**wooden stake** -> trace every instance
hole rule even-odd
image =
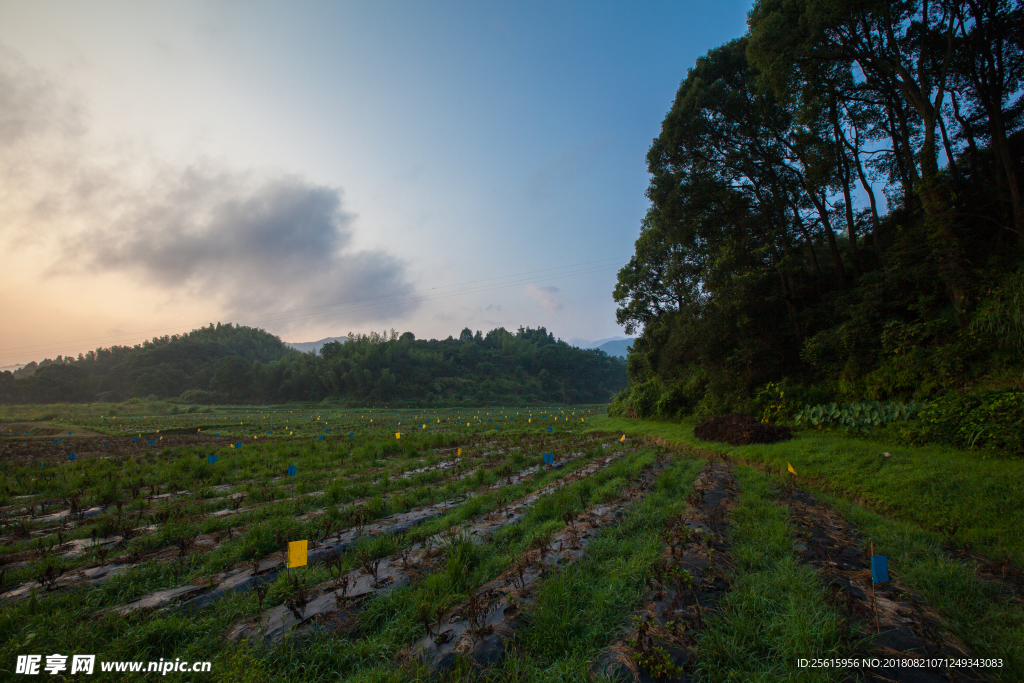
[[[875,586],[873,566],[872,567],[871,585],[872,589],[872,606],[876,622],[876,632],[880,634],[880,627],[875,596]],[[870,555],[871,559],[869,561],[872,566],[873,564],[874,551],[873,548],[873,540],[870,543]]]

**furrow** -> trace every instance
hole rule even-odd
[[[685,681],[684,667],[692,666],[691,655],[694,648],[694,637],[731,584],[728,574],[731,564],[727,534],[730,526],[730,513],[736,503],[739,487],[731,466],[723,461],[708,464],[695,482],[686,510],[667,524],[664,531],[666,546],[661,558],[651,565],[647,583],[649,590],[640,609],[635,613],[624,635],[599,655],[592,669],[595,676],[604,673],[614,680],[651,681]]]

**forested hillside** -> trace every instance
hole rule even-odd
[[[630,389],[619,397],[616,410],[668,417],[690,413],[704,416],[751,408],[768,395],[796,406],[833,400],[932,399],[940,395],[1019,386],[1024,335],[1024,207],[1021,196],[1024,16],[1020,2],[806,2],[799,0],[759,0],[750,11],[748,33],[705,54],[687,74],[648,154],[650,204],[632,260],[621,270],[614,294],[626,333],[643,330],[629,358]]]
[[[600,351],[578,349],[556,339],[544,329],[520,328],[514,335],[500,327],[485,334],[464,329],[459,339],[416,340],[412,333],[348,335],[350,341],[325,343],[318,354],[297,352],[272,335],[256,328],[217,324],[182,335],[157,338],[132,347],[102,348],[74,359],[61,358],[27,366],[16,373],[0,373],[0,401],[7,403],[79,402],[137,397],[178,398],[191,402],[258,402],[317,401],[332,398],[345,405],[440,403],[481,404],[551,402],[603,402],[626,385],[625,363]]]

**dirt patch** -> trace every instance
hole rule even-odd
[[[701,424],[694,428],[694,435],[701,440],[725,443],[731,445],[768,444],[793,438],[791,428],[757,421],[752,415],[736,413],[713,418]]]
[[[101,435],[86,428],[75,426],[66,426],[61,424],[34,422],[17,422],[0,424],[0,437],[24,439],[67,436],[82,437],[96,437]]]

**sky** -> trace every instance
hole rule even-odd
[[[216,321],[256,326],[295,342],[391,328],[423,338],[445,338],[464,329],[544,327],[561,339],[592,340],[620,335],[612,296],[617,270],[629,260],[647,204],[645,155],[688,69],[704,52],[744,33],[749,2],[442,2],[267,2],[236,0],[189,2],[0,1],[0,367],[183,332]]]

